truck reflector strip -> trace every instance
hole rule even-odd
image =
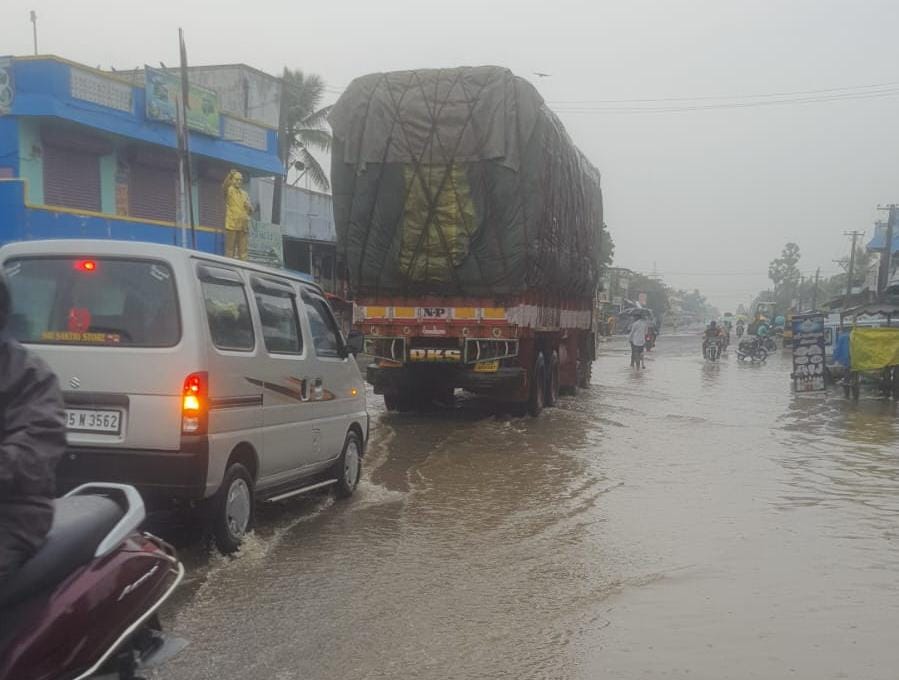
[[[389,307],[385,306],[361,306],[356,308],[354,318],[355,322],[374,321],[386,321],[393,320],[427,322],[463,321],[507,322],[507,309],[500,307],[424,307],[402,306]]]

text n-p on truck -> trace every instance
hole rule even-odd
[[[511,404],[514,410],[536,414],[556,401],[559,392],[589,385],[596,340],[594,310],[603,252],[603,215],[599,172],[572,143],[565,129],[530,83],[497,66],[376,73],[354,80],[331,110],[330,121],[334,136],[331,171],[335,222],[355,304],[354,323],[364,332],[366,352],[374,358],[365,375],[390,410],[406,411],[434,399],[447,399],[457,387]]]

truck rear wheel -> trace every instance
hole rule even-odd
[[[533,367],[529,376],[530,381],[528,405],[528,412],[534,417],[539,416],[543,409],[545,404],[546,382],[546,369],[544,357],[543,353],[538,353]]]
[[[592,362],[579,359],[577,367],[577,388],[586,389],[590,387],[592,376]]]
[[[545,406],[552,407],[556,405],[558,401],[560,392],[560,360],[558,351],[552,351],[549,361],[549,367],[546,384]]]

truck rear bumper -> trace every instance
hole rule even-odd
[[[494,372],[476,372],[470,368],[437,366],[416,368],[404,367],[383,368],[373,364],[367,367],[366,379],[373,387],[376,394],[392,393],[397,394],[407,393],[414,390],[418,385],[436,383],[457,388],[465,389],[474,393],[501,398],[509,398],[522,392],[525,388],[527,381],[527,370],[519,367],[504,367]]]

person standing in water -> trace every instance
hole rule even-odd
[[[649,328],[649,324],[642,313],[641,313],[632,324],[629,335],[629,341],[631,345],[631,367],[641,368],[645,368],[643,356],[647,332]]]

